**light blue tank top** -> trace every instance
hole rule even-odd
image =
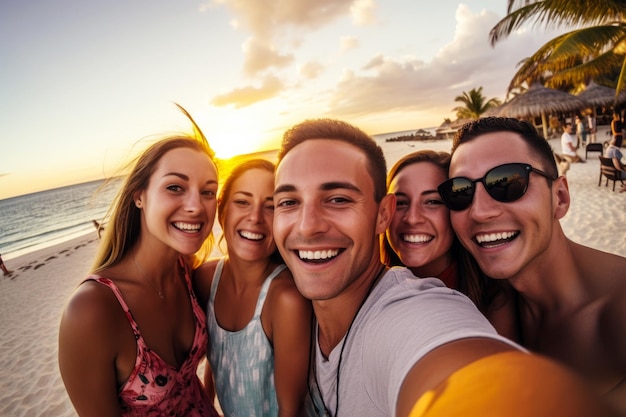
[[[273,349],[263,329],[260,317],[269,287],[274,278],[285,269],[285,265],[278,266],[268,277],[262,286],[252,319],[242,330],[231,332],[220,327],[215,317],[214,302],[216,292],[223,268],[224,257],[218,262],[214,275],[207,307],[207,322],[209,337],[207,356],[214,375],[216,393],[225,417],[274,417],[278,415],[278,407],[274,379],[274,354]]]

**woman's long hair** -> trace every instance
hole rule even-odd
[[[109,220],[103,234],[91,271],[96,273],[119,263],[129,252],[138,240],[141,230],[141,212],[135,205],[134,196],[148,187],[149,181],[162,157],[170,150],[182,148],[187,148],[204,153],[216,166],[215,153],[189,113],[177,104],[179,108],[191,121],[194,127],[194,135],[183,134],[166,137],[153,144],[130,163],[131,168],[106,215]],[[192,265],[196,266],[209,256],[212,248],[214,239],[212,231],[199,250],[191,259]]]

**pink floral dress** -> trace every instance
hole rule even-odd
[[[119,391],[118,395],[124,416],[135,417],[179,416],[198,417],[217,417],[218,415],[210,399],[204,390],[196,372],[199,363],[206,353],[207,340],[206,317],[192,290],[188,269],[185,266],[185,279],[189,293],[195,321],[195,333],[193,343],[189,355],[178,370],[167,363],[147,346],[134,319],[117,286],[109,279],[93,275],[88,278],[107,286],[112,290],[125,313],[134,333],[137,343],[137,356],[135,366],[128,379]]]

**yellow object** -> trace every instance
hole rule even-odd
[[[412,409],[409,417],[448,417],[452,416],[475,417],[495,416],[516,417],[582,417],[611,415],[590,388],[575,375],[552,361],[537,355],[532,355],[520,352],[507,352],[492,355],[476,361],[462,368],[443,381],[434,389],[421,396]]]

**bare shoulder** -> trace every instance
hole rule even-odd
[[[121,310],[120,306],[115,297],[111,289],[93,280],[89,280],[78,286],[69,299],[63,311],[63,321],[77,325],[86,324],[88,325],[97,324],[102,318],[111,316],[111,313]]]
[[[613,254],[578,244],[572,244],[572,252],[574,259],[584,276],[594,282],[604,285],[626,288],[626,278],[624,280],[626,268],[626,258]]]
[[[589,292],[595,294],[593,300],[594,308],[597,312],[596,339],[599,345],[603,346],[605,351],[601,354],[611,356],[611,362],[615,368],[626,372],[626,258],[580,245],[575,245],[573,252],[587,285]]]
[[[273,281],[268,291],[268,300],[274,305],[278,304],[285,308],[289,308],[290,304],[292,306],[308,303],[308,301],[301,295],[296,286],[292,274],[288,269],[284,269]]]
[[[580,253],[583,265],[583,273],[589,284],[589,288],[594,292],[601,301],[601,323],[605,323],[610,326],[618,326],[606,330],[611,333],[616,332],[622,335],[626,335],[626,258],[612,254],[585,247],[586,254]]]
[[[304,346],[309,346],[310,326],[312,311],[311,302],[299,293],[289,270],[285,269],[277,276],[273,280],[268,290],[266,301],[263,308],[262,319],[269,338],[273,341],[275,348],[283,352],[288,351],[300,350]]]
[[[60,339],[67,340],[77,338],[84,344],[108,344],[121,333],[120,329],[129,327],[122,309],[113,292],[107,287],[94,281],[87,281],[80,285],[71,296],[63,310],[60,327]]]
[[[268,318],[273,322],[280,321],[297,323],[303,321],[309,321],[312,313],[311,302],[301,295],[296,286],[291,273],[288,269],[285,269],[273,280],[268,291],[267,298],[263,312],[269,313]]]

